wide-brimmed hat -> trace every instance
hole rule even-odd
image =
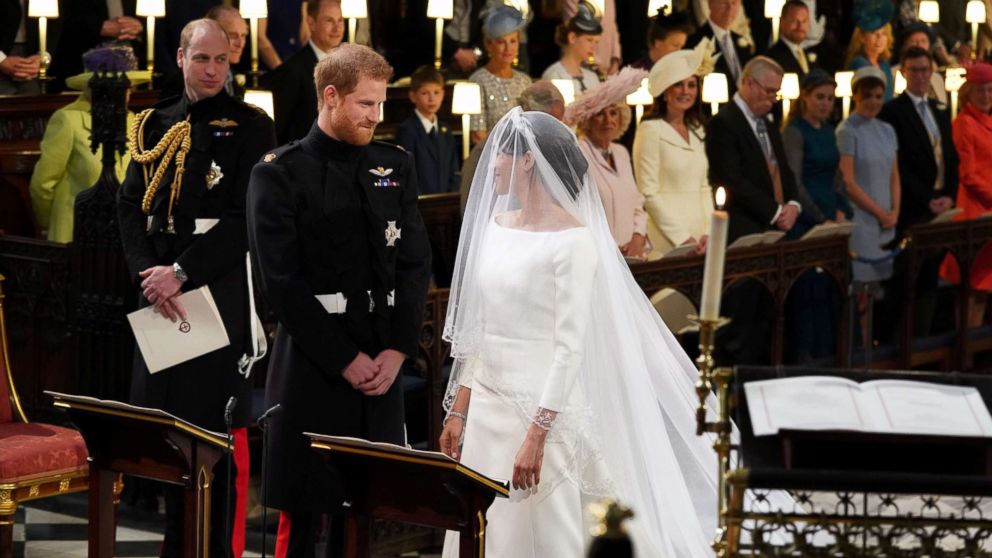
[[[506,5],[500,5],[488,10],[484,17],[483,28],[483,32],[486,37],[490,39],[495,39],[523,29],[529,22],[520,11],[514,7]]]
[[[97,47],[85,52],[82,56],[84,72],[65,79],[67,87],[74,90],[82,90],[86,88],[90,80],[95,72],[124,72],[130,81],[132,86],[150,81],[149,72],[137,70],[138,63],[131,46],[114,45]]]
[[[714,44],[707,38],[705,38],[691,50],[681,50],[669,53],[655,62],[648,77],[648,84],[649,92],[652,97],[658,97],[669,87],[694,75],[703,75],[711,71],[718,55],[712,55]]]
[[[623,136],[631,120],[630,108],[624,102],[626,96],[637,90],[648,73],[644,70],[628,66],[623,69],[603,82],[590,88],[574,102],[566,108],[563,120],[568,125],[581,127],[581,124],[610,106],[617,105],[621,112],[621,122],[617,137]]]
[[[992,65],[981,62],[976,62],[967,68],[966,75],[967,83],[972,84],[983,84],[992,82]]]

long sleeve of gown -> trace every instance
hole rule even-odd
[[[597,252],[591,236],[585,230],[571,233],[563,242],[555,256],[554,265],[554,353],[551,371],[546,380],[539,403],[540,408],[552,411],[562,411],[575,384],[582,358],[584,338],[589,317],[588,301],[592,294],[593,281],[598,263]]]

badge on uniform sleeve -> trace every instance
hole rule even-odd
[[[219,165],[215,161],[211,161],[211,166],[206,177],[206,185],[208,190],[210,190],[220,182],[224,175]]]
[[[373,169],[369,169],[369,172],[374,175],[380,177],[379,179],[373,182],[373,186],[379,188],[393,188],[401,186],[398,181],[389,179],[388,176],[393,173],[393,168],[386,169],[382,166]]]
[[[385,230],[385,238],[387,247],[394,247],[397,240],[401,238],[401,229],[396,226],[396,221],[387,221],[387,227]]]

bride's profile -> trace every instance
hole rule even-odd
[[[599,199],[586,174],[587,164],[573,132],[550,115],[513,109],[499,121],[485,145],[466,206],[444,333],[455,361],[445,398],[446,418],[440,441],[442,451],[484,474],[512,481],[510,499],[497,499],[487,512],[486,555],[494,557],[580,557],[587,539],[585,504],[605,497],[616,498],[632,508],[636,517],[628,524],[638,556],[691,558],[712,556],[709,543],[716,527],[716,459],[709,439],[695,435],[695,368],[639,289],[613,239]],[[457,538],[448,536],[443,556],[457,557]]]

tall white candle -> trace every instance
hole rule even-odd
[[[725,202],[726,194],[724,188],[720,187],[715,194],[717,208],[712,214],[709,237],[707,242],[700,316],[701,319],[714,321],[719,318],[720,304],[722,293],[722,288],[729,219],[728,213],[722,209]]]

